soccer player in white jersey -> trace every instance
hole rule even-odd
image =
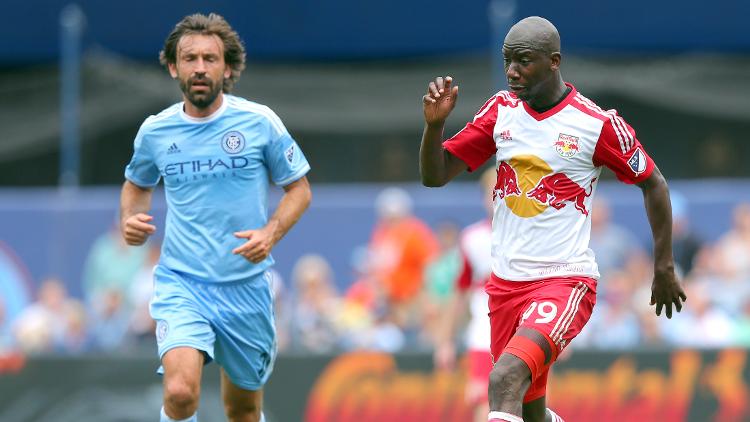
[[[560,35],[550,22],[540,17],[528,17],[516,23],[507,34],[503,46],[505,71],[510,91],[500,91],[489,99],[465,128],[448,140],[443,141],[444,123],[457,102],[458,88],[449,77],[439,77],[429,83],[423,102],[425,124],[420,153],[420,173],[425,186],[443,186],[466,168],[473,171],[491,157],[495,156],[497,173],[493,221],[492,256],[492,274],[486,289],[490,299],[491,352],[495,363],[489,379],[489,421],[534,422],[563,420],[545,406],[546,381],[549,368],[563,349],[580,331],[588,319],[595,302],[596,280],[599,276],[593,253],[588,247],[592,198],[603,166],[612,170],[621,181],[641,187],[654,242],[654,272],[651,301],[658,316],[663,310],[669,319],[672,315],[672,305],[679,312],[686,297],[674,271],[671,235],[671,209],[667,183],[636,137],[635,132],[614,110],[604,111],[561,78]]]
[[[491,242],[492,232],[491,221],[493,210],[493,193],[496,180],[496,171],[488,168],[480,178],[482,201],[487,213],[486,217],[467,226],[460,233],[459,246],[462,262],[462,269],[456,280],[456,289],[447,311],[446,318],[439,336],[434,358],[437,367],[447,369],[454,367],[456,356],[455,344],[453,340],[459,323],[468,307],[469,319],[465,331],[466,356],[468,364],[467,384],[464,395],[467,403],[474,410],[474,421],[479,422],[485,420],[488,410],[487,386],[492,364],[490,356],[490,327],[488,315],[488,297],[485,291],[485,285],[491,273]]]
[[[134,141],[134,154],[126,169],[121,198],[121,227],[124,238],[130,245],[140,245],[157,230],[148,214],[154,187],[163,179],[168,208],[161,257],[154,274],[155,288],[150,310],[157,324],[156,333],[164,390],[161,421],[196,421],[202,366],[214,359],[221,366],[221,388],[226,414],[230,421],[262,421],[262,388],[271,373],[277,349],[269,268],[274,263],[269,251],[299,219],[312,200],[306,176],[310,165],[280,120],[268,107],[227,94],[244,69],[245,51],[238,35],[221,16],[196,14],[183,18],[167,37],[160,59],[182,90],[184,100],[145,120]],[[267,217],[269,179],[285,191],[272,217]]]

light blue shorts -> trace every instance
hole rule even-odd
[[[168,350],[178,347],[192,347],[205,353],[207,364],[213,359],[223,368],[234,385],[247,390],[260,390],[267,381],[272,371],[276,353],[276,336],[271,285],[271,277],[265,272],[253,278],[236,282],[217,283],[194,280],[158,265],[154,274],[154,294],[150,306],[150,314],[157,323],[156,332],[159,356],[160,360]],[[157,371],[163,375],[163,366]]]

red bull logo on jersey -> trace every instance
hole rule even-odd
[[[518,178],[515,170],[507,162],[503,161],[497,166],[497,181],[493,193],[493,200],[499,199],[503,199],[508,196],[520,196],[521,194],[518,183]]]
[[[533,189],[526,193],[526,196],[556,209],[560,209],[566,206],[568,202],[573,203],[576,209],[584,215],[589,215],[585,202],[585,199],[590,196],[593,190],[593,184],[597,178],[593,178],[589,186],[588,192],[582,187],[573,181],[563,173],[555,173],[550,175],[543,177]]]
[[[569,158],[573,156],[579,152],[579,137],[574,136],[560,133],[558,139],[552,144],[559,155],[565,158]]]

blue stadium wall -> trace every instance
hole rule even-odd
[[[493,31],[488,15],[490,0],[455,2],[445,0],[386,0],[375,2],[332,0],[239,1],[219,0],[209,3],[195,0],[179,1],[108,1],[87,0],[78,2],[86,16],[85,43],[89,46],[98,46],[133,57],[154,60],[170,28],[182,17],[190,13],[214,11],[223,14],[244,38],[252,59],[360,59],[484,52],[497,45],[504,30]],[[607,2],[541,0],[533,2],[495,0],[496,10],[510,12],[513,17],[539,15],[547,17],[557,25],[561,32],[565,51],[582,52],[630,52],[634,53],[696,51],[750,52],[750,31],[746,30],[746,18],[750,13],[750,2],[739,0],[719,0],[708,3],[694,0]],[[9,0],[3,3],[4,24],[0,28],[0,65],[55,60],[59,50],[59,12],[70,0]]]

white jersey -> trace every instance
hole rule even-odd
[[[598,278],[599,274],[592,250],[588,247],[591,223],[589,213],[602,165],[611,168],[620,180],[627,183],[638,183],[648,178],[655,166],[637,139],[634,131],[614,110],[604,111],[569,85],[570,91],[562,101],[550,110],[539,113],[507,91],[501,91],[489,99],[467,126],[443,144],[445,149],[465,162],[472,172],[492,156],[496,157],[497,181],[494,192],[492,251],[492,272],[498,278],[514,281],[529,281],[556,277],[579,276]]]
[[[466,332],[466,345],[469,350],[490,350],[490,330],[488,296],[485,290],[485,285],[491,274],[491,253],[492,232],[491,221],[483,220],[466,227],[461,233],[460,240],[460,249],[463,262],[463,269],[457,280],[457,288],[461,290],[468,290],[470,294],[470,319]]]

